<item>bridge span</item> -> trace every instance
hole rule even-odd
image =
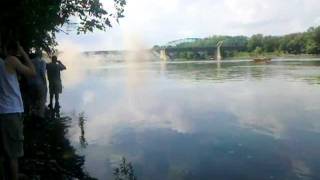
[[[242,51],[246,50],[246,47],[238,46],[225,46],[221,43],[218,43],[217,46],[199,47],[164,47],[160,49],[160,58],[163,60],[175,59],[173,58],[176,57],[178,53],[185,52],[191,52],[195,54],[202,54],[204,53],[208,55],[212,58],[217,60],[222,59],[222,56],[223,52],[228,51]]]

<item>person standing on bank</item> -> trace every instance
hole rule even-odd
[[[50,99],[49,108],[53,109],[53,97],[55,97],[55,109],[56,109],[60,108],[59,101],[59,94],[63,93],[62,92],[62,90],[61,73],[59,73],[67,68],[60,62],[62,61],[58,61],[57,56],[52,56],[52,62],[47,64],[47,75],[49,83],[49,89]]]
[[[31,114],[35,116],[40,118],[44,118],[47,89],[46,72],[46,63],[42,58],[42,53],[39,49],[35,54],[31,54],[30,57],[34,66],[36,71],[36,75],[32,78],[28,78],[28,88],[31,110]]]
[[[16,180],[18,179],[18,158],[22,157],[24,153],[23,148],[23,118],[22,114],[24,110],[20,89],[18,80],[17,75],[18,73],[29,77],[35,76],[36,73],[33,64],[24,50],[19,43],[13,42],[10,42],[6,48],[7,52],[6,60],[0,59],[0,158],[1,162],[0,167],[6,167],[6,170],[0,169],[0,173],[2,173],[0,178],[7,177],[7,179]],[[19,54],[23,57],[25,61],[25,65],[21,63],[17,56]]]

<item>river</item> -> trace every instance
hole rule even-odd
[[[114,63],[85,71],[81,81],[71,86],[65,86],[61,99],[64,114],[74,118],[68,133],[70,139],[80,154],[86,156],[85,168],[91,175],[100,179],[113,179],[113,170],[124,156],[132,164],[136,177],[140,180],[178,180],[197,179],[201,180],[260,179],[320,179],[320,72],[320,60],[289,60],[285,61],[274,61],[269,64],[257,64],[247,61],[226,61],[218,64],[211,61],[195,62],[160,62]],[[83,120],[80,124],[79,117]]]

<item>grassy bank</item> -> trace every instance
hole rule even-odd
[[[233,55],[235,56],[225,58],[228,59],[252,59],[258,57],[264,57],[280,59],[281,58],[305,59],[312,58],[320,58],[320,55],[306,54],[292,54],[280,52],[264,53],[258,55],[254,53],[246,52],[238,52]]]
[[[223,57],[224,60],[242,60],[253,59],[259,57],[265,57],[275,59],[311,59],[320,58],[320,55],[306,54],[292,54],[280,52],[264,53],[258,55],[254,53],[246,52],[236,52],[231,56]],[[181,58],[177,57],[179,58],[172,59],[172,61],[203,61],[210,60],[210,58]]]

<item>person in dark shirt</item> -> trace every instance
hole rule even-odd
[[[49,108],[53,109],[53,97],[55,97],[55,108],[59,108],[60,107],[59,102],[59,94],[63,93],[62,92],[62,89],[61,76],[60,72],[66,69],[66,67],[60,62],[62,61],[58,61],[57,56],[53,56],[52,58],[52,62],[47,64],[46,68],[47,70],[47,75],[49,83],[49,87],[50,101]]]

